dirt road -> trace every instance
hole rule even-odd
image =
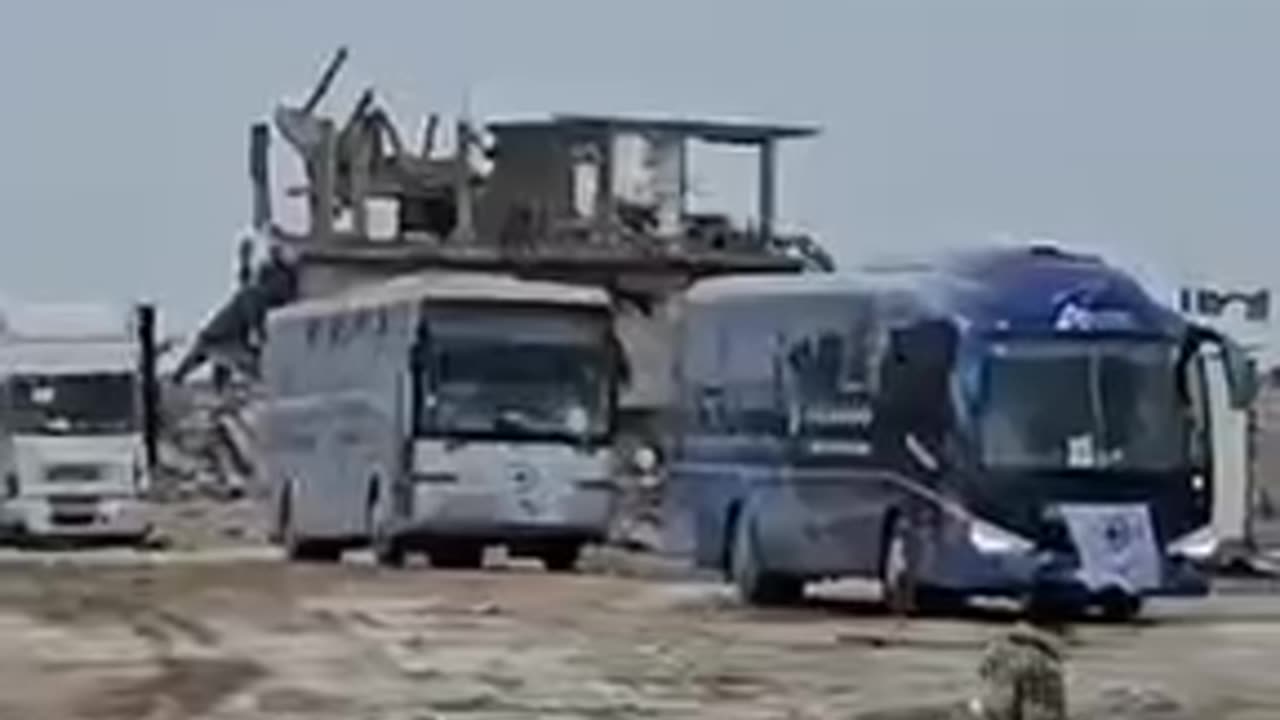
[[[593,574],[553,576],[531,567],[501,567],[482,573],[446,573],[424,569],[386,573],[359,562],[333,567],[287,567],[260,550],[173,556],[97,555],[0,555],[0,718],[405,718],[847,718],[916,717],[882,712],[956,702],[969,692],[981,643],[1009,620],[1001,615],[901,623],[881,616],[870,603],[841,596],[787,611],[746,611],[716,584],[697,580]],[[1080,717],[1211,718],[1225,720],[1280,718],[1280,598],[1253,592],[1157,606],[1149,622],[1136,626],[1078,626],[1072,645],[1072,696]],[[652,564],[610,561],[609,565],[654,573]]]

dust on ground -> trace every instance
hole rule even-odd
[[[0,627],[7,649],[0,657],[0,718],[478,718],[925,718],[971,693],[980,648],[1010,620],[998,613],[953,619],[900,621],[885,617],[861,594],[825,597],[798,609],[767,611],[741,608],[727,590],[711,581],[683,577],[660,560],[645,556],[594,557],[592,571],[570,577],[501,562],[484,572],[449,573],[422,568],[386,572],[359,561],[333,566],[290,566],[262,553],[129,553],[113,555],[19,554],[0,556]],[[1204,600],[1157,605],[1148,621],[1134,625],[1083,625],[1071,640],[1071,696],[1078,717],[1247,719],[1280,717],[1280,687],[1271,676],[1280,654],[1280,605],[1265,594],[1240,592]]]

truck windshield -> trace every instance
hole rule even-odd
[[[471,338],[449,340],[437,338],[433,343],[430,366],[425,371],[424,392],[420,393],[420,433],[510,439],[562,438],[572,440],[599,439],[607,433],[610,404],[607,348],[581,343],[559,343]]]
[[[7,409],[5,423],[11,432],[41,434],[116,434],[136,431],[135,394],[135,379],[130,373],[94,373],[67,375],[24,375],[11,377],[7,384]]]
[[[1174,470],[1190,463],[1191,414],[1179,396],[1175,347],[1172,343],[1130,341],[1082,342],[1015,341],[994,345],[987,361],[984,401],[978,413],[984,463],[992,468]]]

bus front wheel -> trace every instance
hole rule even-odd
[[[799,578],[767,571],[762,568],[749,520],[741,519],[735,523],[730,561],[730,574],[742,600],[751,605],[774,606],[791,604],[803,599],[804,583]]]
[[[1098,602],[1103,618],[1112,622],[1129,622],[1135,620],[1142,612],[1144,604],[1143,598],[1138,595],[1116,591],[1111,593],[1106,593]]]
[[[897,516],[889,521],[882,544],[880,571],[881,599],[889,611],[895,614],[904,615],[915,611],[918,598],[914,572],[911,562],[907,523]]]
[[[404,567],[407,553],[403,541],[392,533],[387,526],[385,501],[381,498],[378,491],[379,485],[374,484],[371,489],[367,508],[366,529],[375,562],[378,566],[395,569]]]

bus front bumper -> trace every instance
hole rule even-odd
[[[1086,600],[1108,591],[1120,590],[1130,594],[1146,596],[1194,597],[1207,595],[1210,589],[1209,576],[1200,565],[1184,557],[1166,554],[1161,559],[1159,583],[1152,586],[1135,588],[1090,586],[1083,579],[1078,562],[1073,555],[1065,552],[1044,551],[983,553],[968,544],[937,545],[924,575],[931,586],[975,596],[1024,597],[1031,595],[1068,600]]]
[[[440,488],[419,485],[413,497],[411,514],[395,523],[395,534],[402,537],[455,537],[495,543],[509,540],[576,539],[590,543],[606,538],[612,523],[618,492],[611,484],[601,483],[587,487],[577,487],[549,497],[534,498],[514,496],[509,492],[479,488]]]

